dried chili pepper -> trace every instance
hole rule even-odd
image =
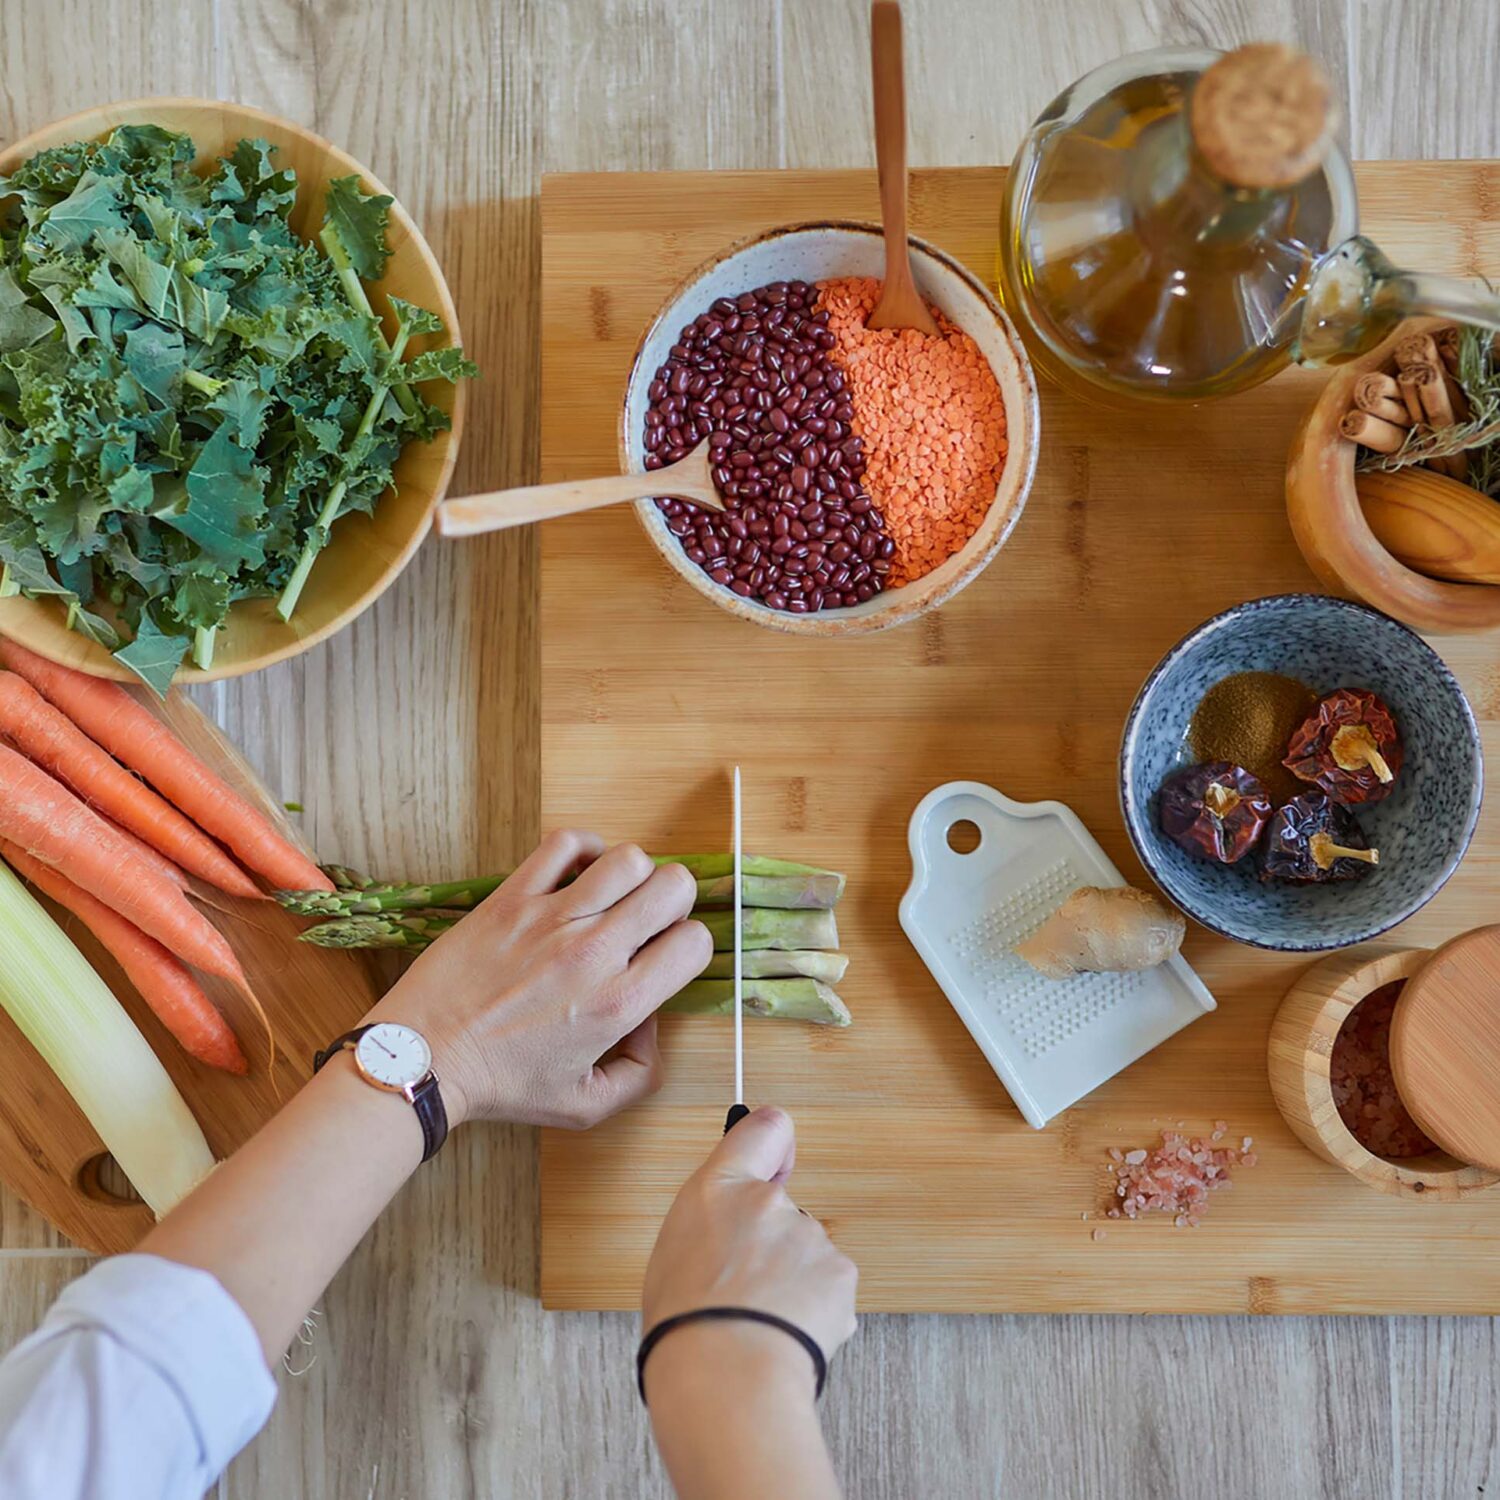
[[[1306,883],[1341,881],[1363,877],[1379,859],[1378,851],[1369,847],[1369,843],[1352,814],[1321,791],[1310,791],[1279,808],[1269,825],[1262,852],[1261,879]]]
[[[1404,761],[1404,749],[1389,708],[1372,692],[1342,688],[1321,700],[1316,710],[1293,735],[1283,764],[1302,780],[1316,785],[1336,802],[1353,805],[1377,802],[1389,795]]]
[[[1245,769],[1224,760],[1188,768],[1167,778],[1160,791],[1159,818],[1163,832],[1190,853],[1226,864],[1235,863],[1254,848],[1274,808],[1259,781]]]

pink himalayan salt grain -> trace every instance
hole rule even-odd
[[[1091,1239],[1095,1242],[1103,1241],[1106,1237],[1107,1231],[1101,1228],[1095,1228],[1091,1234]]]
[[[1138,1148],[1122,1155],[1112,1147],[1109,1154],[1117,1161],[1115,1194],[1122,1202],[1108,1210],[1108,1217],[1134,1219],[1147,1212],[1172,1213],[1177,1228],[1198,1226],[1210,1192],[1231,1186],[1229,1171],[1236,1166],[1253,1167],[1257,1160],[1250,1137],[1244,1137],[1244,1149],[1229,1147],[1217,1148],[1200,1138],[1189,1139],[1177,1132],[1163,1132],[1161,1146],[1149,1152]]]
[[[1360,1144],[1377,1157],[1395,1160],[1422,1155],[1437,1149],[1408,1112],[1397,1091],[1389,1055],[1389,1038],[1395,1007],[1405,981],[1397,981],[1374,990],[1350,1011],[1335,1039],[1330,1060],[1330,1080],[1334,1101],[1343,1121]]]

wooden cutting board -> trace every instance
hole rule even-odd
[[[1249,950],[1192,929],[1185,950],[1220,1006],[1038,1133],[1027,1127],[896,924],[909,872],[905,825],[917,801],[937,783],[972,777],[1023,801],[1058,798],[1075,809],[1130,879],[1146,883],[1123,829],[1115,791],[1118,738],[1135,691],[1165,650],[1208,616],[1246,597],[1315,589],[1285,520],[1282,467],[1294,427],[1321,380],[1299,370],[1234,400],[1196,410],[1105,413],[1043,386],[1041,467],[1025,515],[990,570],[941,612],[887,634],[834,643],[788,637],[736,623],[673,578],[625,510],[543,528],[543,816],[546,827],[575,822],[662,852],[727,847],[727,766],[745,767],[747,848],[847,870],[851,887],[838,916],[853,966],[841,987],[856,1023],[842,1034],[761,1021],[747,1024],[749,1098],[788,1106],[800,1126],[795,1192],[861,1265],[860,1302],[870,1310],[1330,1313],[1500,1312],[1500,1189],[1450,1206],[1384,1197],[1312,1156],[1282,1124],[1267,1087],[1265,1051],[1271,1013],[1307,960]],[[634,344],[670,289],[716,250],[775,223],[878,214],[874,172],[557,176],[543,181],[543,471],[549,481],[614,470],[618,405]],[[542,1293],[553,1308],[633,1308],[647,1254],[676,1188],[718,1139],[732,1075],[728,1025],[708,1018],[663,1022],[669,1082],[653,1102],[590,1134],[543,1137]],[[1359,168],[1363,226],[1397,262],[1460,274],[1500,274],[1500,205],[1495,164],[1381,164]],[[1201,1229],[1102,1220],[1108,1148],[1152,1145],[1163,1125],[1205,1130],[1218,1118],[1255,1139],[1261,1163],[1216,1197]],[[911,225],[994,284],[1001,170],[916,172]],[[1490,805],[1465,864],[1438,899],[1391,938],[1424,947],[1494,918],[1500,893],[1500,806]],[[1494,636],[1436,641],[1472,698],[1490,752],[1500,747],[1500,661]]]
[[[241,900],[214,892],[204,911],[228,938],[275,1027],[278,1053],[274,1072],[268,1071],[267,1036],[248,1003],[225,982],[199,975],[207,992],[224,1010],[250,1061],[250,1073],[240,1078],[206,1067],[186,1055],[138,996],[119,968],[73,916],[44,900],[64,929],[100,972],[160,1057],[200,1125],[216,1158],[222,1160],[253,1134],[310,1075],[313,1052],[356,1022],[381,993],[376,964],[367,954],[320,949],[295,940],[307,925],[270,902]],[[0,1179],[73,1241],[91,1250],[113,1253],[131,1250],[153,1224],[152,1214],[142,1203],[110,1191],[119,1174],[105,1158],[102,1143],[64,1088],[4,1011],[0,1009]],[[150,704],[204,762],[264,811],[296,842],[303,843],[276,800],[219,730],[179,692],[164,705]]]

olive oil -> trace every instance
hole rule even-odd
[[[1232,394],[1265,379],[1288,362],[1301,322],[1301,306],[1319,259],[1354,231],[1353,174],[1332,140],[1332,109],[1315,63],[1285,48],[1247,48],[1224,57],[1208,51],[1176,49],[1130,57],[1091,74],[1055,101],[1030,132],[1011,171],[1002,224],[1003,290],[1037,363],[1061,383],[1095,399],[1199,401]],[[1237,70],[1228,93],[1193,95],[1210,69]],[[1266,140],[1285,148],[1282,160],[1267,161]]]

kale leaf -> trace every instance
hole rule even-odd
[[[101,643],[157,692],[164,693],[185,657],[210,666],[216,634],[237,600],[273,597],[289,619],[334,524],[351,511],[371,513],[391,488],[393,466],[408,441],[426,441],[447,427],[447,416],[414,388],[478,374],[457,347],[409,348],[444,332],[438,314],[389,298],[394,337],[388,340],[362,283],[379,279],[391,254],[386,236],[391,199],[365,193],[354,176],[329,182],[318,242],[303,241],[289,225],[299,185],[265,141],[245,140],[202,176],[191,168],[197,153],[190,137],[148,125],[120,127],[102,141],[77,142],[39,153],[0,180],[0,595],[61,598],[71,627]]]

